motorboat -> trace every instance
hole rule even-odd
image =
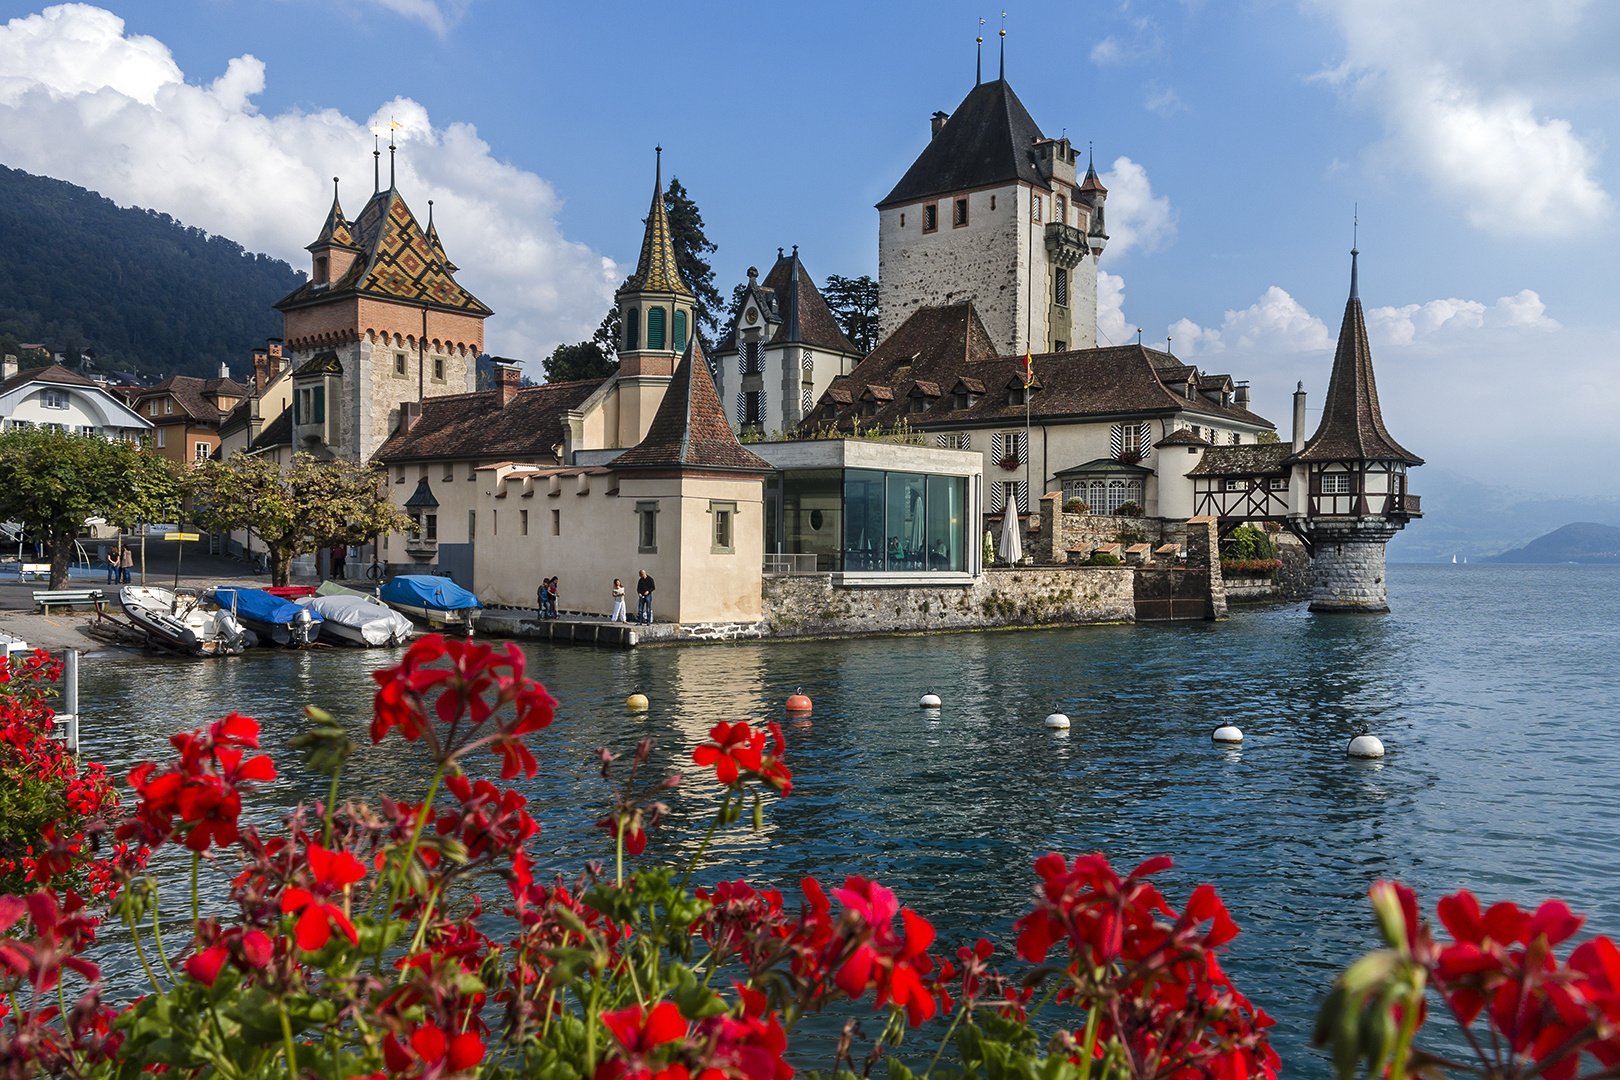
[[[314,642],[318,635],[322,618],[318,612],[258,588],[216,587],[212,590],[212,599],[217,606],[230,612],[244,625],[258,635],[261,641],[294,648],[306,646]]]
[[[448,577],[429,575],[397,575],[384,585],[379,593],[379,598],[393,608],[438,629],[453,624],[463,624],[469,632],[481,613],[481,604],[476,595],[458,585]]]
[[[209,656],[239,655],[251,643],[242,623],[227,610],[209,607],[203,594],[185,591],[175,591],[149,586],[124,586],[119,593],[120,604],[132,623],[145,632],[149,643],[186,655]]]
[[[382,603],[377,598],[375,589],[366,591],[350,588],[330,580],[324,580],[314,590],[315,595],[325,596],[332,595],[345,595],[361,597],[375,602]]]
[[[329,594],[304,598],[298,602],[320,617],[320,639],[331,643],[358,646],[404,645],[416,633],[415,627],[407,617],[373,598],[359,595]]]

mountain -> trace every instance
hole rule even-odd
[[[251,349],[280,332],[281,318],[270,306],[302,283],[303,275],[281,260],[245,251],[238,243],[185,225],[164,214],[137,208],[124,209],[95,193],[62,181],[0,166],[0,333],[24,341],[41,341],[59,350],[91,350],[103,369],[119,368],[212,377],[224,361],[240,371],[249,362]]]
[[[1489,485],[1434,466],[1425,466],[1410,473],[1411,492],[1421,496],[1424,517],[1412,522],[1386,546],[1389,562],[1450,562],[1455,554],[1477,561],[1494,553],[1525,546],[1545,533],[1554,522],[1593,521],[1620,526],[1620,501],[1612,498],[1558,496]]]
[[[1507,563],[1561,563],[1620,564],[1620,528],[1589,522],[1578,522],[1567,525],[1534,540],[1522,547],[1488,557],[1483,561]]]

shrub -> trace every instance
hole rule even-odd
[[[1268,574],[1281,568],[1281,559],[1230,559],[1222,556],[1221,563],[1222,574]]]
[[[1274,545],[1270,537],[1265,531],[1249,526],[1241,526],[1233,530],[1223,545],[1222,560],[1273,560],[1277,558]]]
[[[1144,510],[1141,505],[1133,501],[1124,503],[1117,508],[1116,512],[1117,516],[1138,517],[1143,516]]]
[[[93,940],[96,923],[73,892],[0,898],[0,957],[10,974],[10,1009],[0,1042],[8,1076],[118,1077],[154,1073],[252,1078],[677,1078],[784,1078],[794,1075],[785,1058],[796,1023],[832,1004],[870,1002],[884,1020],[870,1058],[856,1060],[845,1038],[832,1064],[841,1078],[890,1058],[888,1076],[915,1076],[955,1045],[955,1075],[1155,1080],[1194,1076],[1275,1077],[1278,1063],[1265,1033],[1273,1021],[1232,986],[1215,953],[1239,932],[1212,887],[1200,885],[1178,912],[1148,880],[1172,864],[1160,856],[1121,876],[1102,855],[1039,857],[1034,907],[1014,925],[1016,958],[1034,969],[1017,983],[990,966],[996,949],[984,938],[949,955],[935,949],[934,927],[879,883],[855,875],[833,890],[805,877],[798,901],[739,879],[687,890],[714,831],[748,816],[762,829],[763,796],[787,797],[794,788],[779,727],[718,722],[690,759],[722,788],[716,816],[684,870],[635,866],[681,777],[647,778],[651,741],[641,741],[627,761],[604,748],[597,753],[612,796],[598,823],[612,860],[570,880],[536,881],[531,847],[539,829],[520,794],[465,772],[493,754],[504,779],[538,772],[524,738],[552,723],[555,701],[525,676],[519,650],[433,636],[416,642],[397,667],[378,671],[372,741],[398,736],[427,754],[436,771],[421,801],[299,805],[273,837],[237,825],[243,791],[278,774],[258,748],[259,724],[237,714],[171,740],[180,756],[130,773],[142,802],[120,833],[154,847],[178,845],[190,851],[191,936],[163,939],[158,893],[173,886],[124,867],[129,884],[116,907],[150,990],[120,1012],[104,1002],[100,971],[77,955]],[[350,748],[341,726],[311,708],[312,729],[296,741],[335,791]],[[197,868],[204,857],[235,865],[227,917],[200,917]],[[475,887],[481,879],[500,890],[512,937],[495,941]],[[940,1042],[900,1061],[901,1037],[939,1016]],[[58,1007],[63,967],[89,985],[75,1006]]]
[[[1084,565],[1093,566],[1117,566],[1121,565],[1120,557],[1108,552],[1094,552]]]
[[[1070,513],[1089,514],[1091,509],[1088,503],[1083,500],[1077,499],[1071,499],[1064,504],[1063,508],[1064,512]]]

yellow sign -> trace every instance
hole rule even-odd
[[[156,538],[160,539],[182,541],[196,541],[200,540],[200,534],[192,533],[168,533],[166,534],[157,534]]]

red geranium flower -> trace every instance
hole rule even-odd
[[[327,944],[334,926],[346,936],[352,944],[358,944],[357,931],[341,908],[321,899],[341,890],[365,876],[364,865],[347,851],[331,852],[316,844],[310,844],[306,858],[313,878],[313,890],[291,887],[283,892],[280,903],[283,913],[302,912],[296,926],[295,935],[299,947],[306,951],[315,951]]]

